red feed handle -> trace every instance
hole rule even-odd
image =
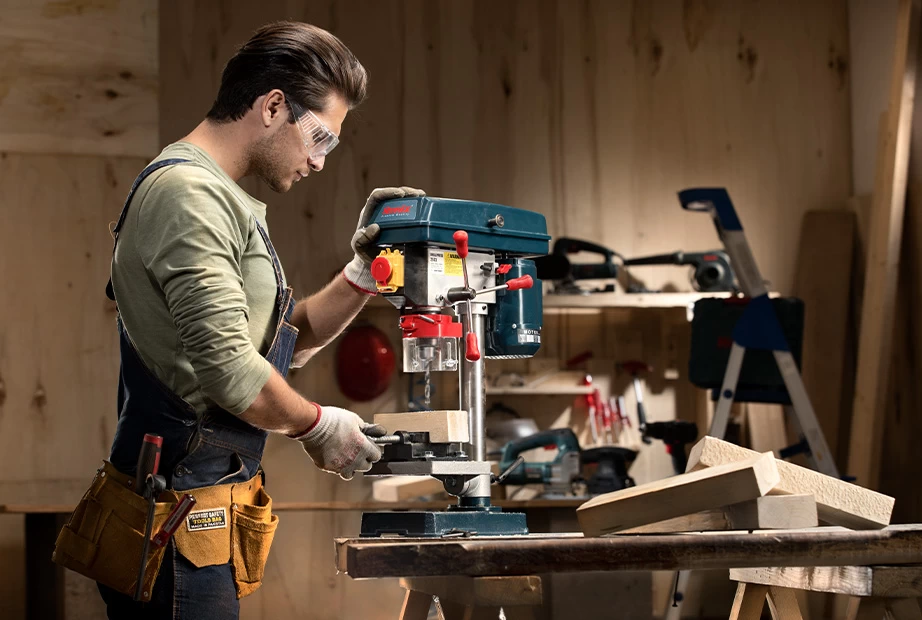
[[[532,288],[534,281],[530,275],[526,275],[512,279],[506,282],[507,290],[512,291]]]
[[[481,356],[478,345],[476,334],[470,331],[466,336],[466,352],[465,356],[468,361],[473,362],[480,360]]]
[[[453,233],[453,240],[455,241],[457,253],[461,259],[466,258],[468,254],[468,232],[460,230]]]

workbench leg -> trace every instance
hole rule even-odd
[[[768,602],[773,620],[804,620],[797,599],[795,591],[793,589],[774,586],[770,586],[768,594]]]
[[[729,620],[760,620],[766,596],[770,587],[759,584],[750,584],[739,582],[730,615]]]
[[[848,608],[847,615],[847,620],[883,620],[885,615],[888,602],[886,598],[876,597],[851,597]]]
[[[411,590],[407,590],[400,614],[400,620],[427,620],[432,600],[431,595]]]
[[[922,620],[922,612],[916,599],[912,598],[903,598],[901,599],[892,599],[888,605],[891,615],[894,620]]]

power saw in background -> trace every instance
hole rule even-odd
[[[651,265],[691,265],[690,279],[693,289],[702,292],[737,292],[738,288],[728,255],[720,250],[701,252],[678,252],[627,259],[616,251],[586,240],[562,237],[555,240],[551,254],[535,260],[539,279],[553,281],[552,294],[587,294],[599,292],[614,292],[615,283],[607,284],[600,288],[588,289],[577,285],[578,280],[616,280],[620,269],[626,272],[627,267]],[[591,263],[574,263],[568,256],[582,252],[599,255],[603,260]],[[627,289],[627,293],[653,292],[631,283]]]

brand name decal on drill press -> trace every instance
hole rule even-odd
[[[227,527],[226,509],[222,508],[191,512],[186,518],[188,532],[215,529],[221,529]]]
[[[415,205],[403,204],[402,205],[386,206],[381,210],[381,217],[415,217],[415,211],[416,213]]]

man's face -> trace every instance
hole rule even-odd
[[[273,191],[284,193],[290,190],[294,183],[308,176],[311,170],[320,172],[325,162],[325,156],[311,157],[309,149],[305,142],[304,135],[297,122],[289,124],[287,113],[278,120],[273,131],[255,145],[252,157],[252,166],[254,174],[263,180]],[[313,112],[314,116],[327,129],[338,137],[349,108],[341,96],[334,94],[329,96],[325,110]],[[311,136],[306,139],[311,143]]]

